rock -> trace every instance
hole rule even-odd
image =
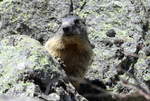
[[[134,56],[139,58],[135,63],[128,61],[132,64],[129,67],[133,69],[133,73],[139,81],[143,82],[148,82],[147,85],[150,85],[148,81],[150,81],[149,74],[150,76],[149,65],[149,49],[147,46],[137,52],[137,44],[141,42],[141,43],[145,45],[150,44],[149,39],[150,41],[150,34],[149,21],[150,23],[149,14],[150,5],[149,0],[138,1],[140,0],[100,0],[102,1],[96,0],[73,0],[74,4],[74,12],[81,16],[81,18],[85,18],[87,25],[89,33],[90,40],[95,46],[94,51],[96,55],[90,68],[87,74],[86,73],[86,78],[91,78],[94,80],[98,79],[103,82],[106,82],[115,76],[117,73],[116,67],[121,63],[122,63],[126,60],[127,56],[137,54]],[[0,4],[0,41],[7,36],[19,34],[27,35],[39,41],[43,44],[50,37],[54,35],[57,31],[59,27],[61,18],[68,13],[70,4],[69,0],[34,0],[3,0]],[[127,94],[133,91],[135,89],[128,89],[119,83],[122,81],[117,81],[115,85],[111,82],[112,86],[108,86],[107,89],[112,91],[117,94]],[[106,32],[113,28],[117,34],[115,38],[106,36]],[[68,92],[70,91],[62,90],[58,89],[59,93],[55,92],[58,96],[62,94],[67,95],[69,96],[65,96],[66,99],[70,99]],[[125,74],[121,75],[118,76],[123,78],[128,80],[131,83],[135,83],[133,79]],[[20,66],[19,67],[25,68],[24,64],[19,64],[19,62],[24,58],[20,58],[16,60]],[[12,91],[4,88],[12,87],[8,82],[7,87],[3,88],[5,92]],[[27,53],[30,57],[30,52],[22,52],[21,54],[25,55],[25,57]],[[35,87],[37,91],[41,90],[43,87]],[[6,55],[10,57],[8,50],[6,48],[7,52],[3,57]],[[4,63],[0,63],[0,68],[4,68],[3,67]],[[16,43],[13,43],[13,40],[10,40],[10,43],[16,45]],[[31,88],[29,86],[28,90],[34,87],[34,82]],[[3,71],[0,69],[0,78]],[[20,86],[20,84],[17,84],[17,87]],[[37,78],[35,82],[39,81]],[[38,85],[42,84],[38,82]],[[67,94],[63,92],[67,91]],[[66,84],[60,83],[62,85]],[[1,43],[0,47],[2,47]],[[127,65],[127,63],[124,64]],[[45,90],[45,89],[40,92]]]
[[[18,97],[6,96],[2,96],[1,94],[0,99],[0,101],[44,101],[39,99],[38,98],[24,97]]]
[[[0,74],[2,75],[0,79],[2,81],[0,84],[1,85],[0,92],[3,93],[10,95],[28,95],[33,96],[36,91],[43,90],[47,89],[45,88],[52,79],[50,79],[52,75],[54,78],[60,75],[60,71],[59,70],[53,62],[52,58],[50,57],[44,49],[39,42],[26,36],[11,36],[5,38],[1,41],[0,54],[1,59],[0,60],[1,67],[0,69],[1,73]],[[25,92],[24,90],[25,88]]]
[[[150,45],[146,47],[145,47],[144,51],[146,56],[150,56]]]
[[[27,36],[23,35],[14,35],[12,36],[7,37],[0,41],[0,81],[1,79],[0,86],[0,94],[4,94],[8,96],[33,97],[37,96],[37,97],[48,100],[57,101],[73,101],[71,100],[78,101],[83,101],[80,99],[85,99],[77,93],[74,88],[69,82],[65,73],[60,67],[59,64],[50,57],[48,53],[39,42]]]
[[[85,79],[85,82],[81,83],[80,86],[79,93],[84,96],[90,101],[100,101],[98,100],[105,101],[109,101],[113,100],[112,96],[109,94],[105,92],[106,88],[107,87],[103,84],[104,83],[98,80],[99,79],[93,80]],[[105,96],[99,96],[105,94],[107,96],[103,97]]]
[[[116,33],[114,29],[111,29],[107,31],[106,34],[108,37],[115,37]]]
[[[149,32],[149,28],[147,22],[148,21],[149,23],[150,19],[146,16],[149,15],[149,11],[148,11],[150,7],[149,2],[149,0],[142,1],[142,2],[134,0],[126,0],[126,3],[122,0],[109,0],[105,1],[100,1],[102,2],[94,1],[87,1],[87,2],[83,10],[79,14],[84,16],[87,18],[86,21],[87,22],[89,26],[88,26],[90,34],[89,34],[91,41],[95,46],[94,50],[95,54],[96,54],[90,69],[89,70],[86,76],[88,78],[98,79],[104,82],[108,82],[106,81],[114,77],[117,73],[117,72],[116,68],[118,64],[123,62],[126,57],[126,55],[131,55],[135,53],[137,44],[141,42],[141,43],[145,44],[149,43],[148,38]],[[147,53],[146,57],[142,48],[137,55],[139,57],[136,63],[131,62],[131,64],[136,64],[129,67],[135,69],[134,75],[139,79],[137,80],[143,81],[143,79],[147,81],[150,79],[148,76],[149,74],[148,62],[146,62],[149,57]],[[126,93],[128,94],[131,90],[126,91],[126,87],[122,86],[120,87],[118,86],[120,81],[116,82],[113,86],[108,86],[109,89],[114,91],[120,94],[121,93],[125,94]],[[109,33],[110,29],[114,29],[116,34],[111,34],[115,36],[116,37],[107,37],[112,35]],[[124,74],[125,75],[119,75],[122,77],[127,79],[129,77],[128,76]],[[132,84],[133,83],[134,83],[133,79],[129,78]],[[144,9],[148,10],[146,11],[142,10]]]
[[[68,14],[69,8],[68,10],[70,2],[66,2],[65,0],[56,0],[58,1],[53,0],[49,1],[41,0],[4,0],[0,5],[0,22],[2,23],[0,29],[0,40],[6,36],[17,34],[23,35],[27,35],[32,37],[33,38],[38,40],[42,43],[43,43],[57,31],[59,27],[59,19],[63,16],[67,14]],[[63,7],[63,11],[62,9]]]
[[[116,39],[115,38],[114,43],[117,47],[120,47],[124,42],[124,40],[120,39]]]
[[[146,63],[148,66],[149,68],[150,66],[150,59],[148,59],[147,58]]]
[[[122,49],[118,49],[115,54],[115,58],[122,59],[124,57],[124,53]]]

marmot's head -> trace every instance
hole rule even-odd
[[[62,23],[60,28],[56,34],[56,35],[53,39],[58,42],[56,42],[58,46],[57,47],[63,48],[70,47],[74,47],[83,48],[87,47],[91,48],[92,47],[89,41],[86,25],[85,23],[79,16],[75,15],[69,15],[63,18],[62,19]]]
[[[72,37],[78,37],[83,39],[87,39],[87,35],[88,37],[87,33],[86,24],[85,23],[79,16],[75,15],[69,15],[63,18],[62,19],[62,24],[59,31],[60,31],[62,32],[58,34],[62,34],[63,37],[69,37],[67,38]]]

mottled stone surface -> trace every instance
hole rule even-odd
[[[69,82],[67,79],[65,72],[63,71],[59,65],[55,59],[55,61],[50,57],[48,53],[41,44],[37,41],[27,36],[23,35],[12,35],[14,36],[9,36],[0,41],[0,91],[0,95],[12,96],[29,97],[37,97],[43,99],[55,101],[69,101],[75,99],[78,101],[85,98],[83,98],[77,93],[76,93],[74,88]]]
[[[86,76],[87,79],[93,80],[97,79],[101,81],[106,84],[108,90],[115,93],[123,94],[127,94],[135,89],[125,87],[120,83],[122,82],[114,77],[120,77],[127,80],[131,83],[136,83],[134,79],[128,76],[128,73],[134,74],[137,79],[139,80],[142,87],[145,87],[144,81],[149,86],[150,78],[150,58],[149,54],[150,40],[150,29],[149,25],[150,19],[149,17],[150,13],[150,0],[80,0],[73,0],[74,4],[74,12],[81,16],[84,20],[85,19],[87,24],[90,40],[95,46],[94,50],[95,56],[93,63]],[[61,23],[60,24],[61,19],[64,15],[68,14],[70,1],[68,0],[4,0],[0,4],[0,40],[10,35],[27,35],[39,41],[43,44],[48,38],[53,36],[57,31]],[[107,32],[112,29],[116,32],[115,36],[111,37],[107,36]],[[21,62],[20,58],[15,61]],[[1,64],[0,68],[4,68]],[[8,56],[9,53],[4,53]],[[21,54],[27,54],[26,52]],[[113,82],[114,79],[117,82]],[[9,79],[7,82],[9,83]]]

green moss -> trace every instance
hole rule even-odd
[[[32,71],[37,70],[44,71],[44,73],[46,73],[52,69],[51,72],[52,72],[54,68],[54,72],[59,70],[54,67],[51,63],[50,60],[43,47],[39,42],[24,35],[19,36],[15,35],[17,36],[9,36],[9,37],[2,40],[1,43],[2,47],[0,47],[0,61],[3,66],[4,67],[0,68],[0,82],[0,94],[1,94],[5,92],[6,94],[7,90],[12,89],[18,91],[24,92],[28,95],[33,94],[35,85],[29,82],[25,82],[19,80],[21,79],[24,79],[21,74],[28,73],[28,71]],[[13,44],[12,46],[11,39],[15,39],[14,46]],[[24,89],[28,91],[23,91]],[[49,65],[49,67],[47,66],[44,65]],[[50,67],[53,66],[53,68]]]
[[[7,12],[13,8],[13,5],[10,4],[12,4],[12,0],[3,0],[3,2],[0,2],[0,9],[1,7],[0,11],[3,12]],[[4,8],[4,6],[5,6],[5,7]]]
[[[49,29],[53,29],[59,26],[56,22],[50,22],[52,23],[48,23],[48,27]]]
[[[143,77],[143,78],[145,81],[149,81],[150,79],[150,75],[149,77],[150,74],[150,70],[146,72],[149,72],[149,73],[146,73]]]
[[[39,59],[40,63],[43,64],[48,64],[49,63],[48,59],[44,56],[41,56]]]

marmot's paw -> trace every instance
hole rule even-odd
[[[67,67],[66,66],[64,63],[64,61],[59,57],[55,57],[55,59],[56,63],[57,63],[63,68]]]

